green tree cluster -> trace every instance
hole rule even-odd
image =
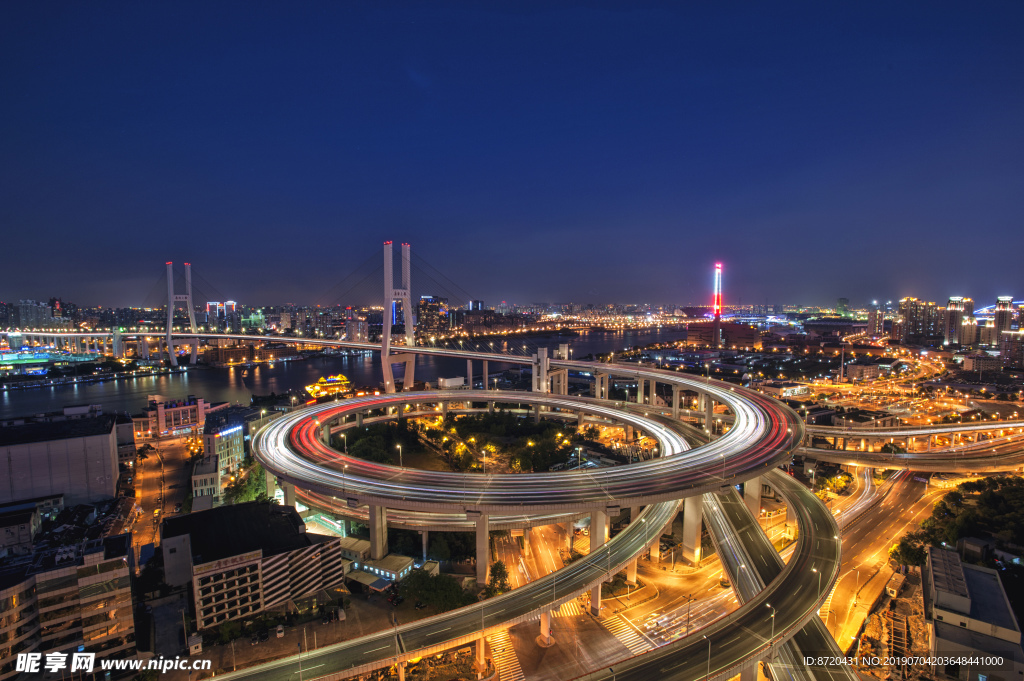
[[[399,590],[401,595],[405,598],[409,598],[420,601],[433,608],[438,612],[444,612],[462,607],[474,603],[475,599],[472,595],[463,590],[459,582],[449,575],[443,574],[432,575],[421,569],[411,571],[400,583]]]
[[[267,500],[266,487],[266,475],[262,466],[258,463],[252,463],[240,473],[234,481],[229,484],[224,493],[224,499],[226,503],[235,504],[258,500]]]
[[[511,589],[509,581],[509,573],[507,567],[503,561],[498,560],[491,564],[489,579],[487,584],[483,591],[483,598],[489,598],[506,592]]]

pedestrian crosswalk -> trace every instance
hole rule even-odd
[[[621,642],[628,648],[633,655],[638,655],[654,648],[655,646],[651,640],[639,632],[636,628],[630,625],[621,615],[599,619],[600,623]]]
[[[498,681],[525,681],[525,676],[522,670],[507,630],[503,630],[493,634],[487,638],[493,659],[498,672]]]
[[[554,613],[554,616],[559,617],[569,617],[582,615],[584,614],[584,610],[577,599],[575,599],[562,604]]]

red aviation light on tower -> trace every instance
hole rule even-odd
[[[722,313],[722,263],[716,263],[714,273],[713,300],[713,311],[716,317]]]

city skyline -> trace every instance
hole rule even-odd
[[[831,300],[969,295],[980,301],[1013,292],[1022,198],[1018,190],[1024,104],[1018,77],[1024,9],[1008,2],[981,11],[956,6],[795,7],[784,13],[750,6],[741,14],[715,7],[617,11],[501,5],[470,11],[399,6],[389,10],[311,4],[303,8],[179,5],[114,8],[9,4],[4,6],[0,116],[8,133],[0,147],[6,244],[0,257],[6,300],[57,295],[85,304],[138,305],[165,260],[196,262],[232,298],[274,304],[314,300],[383,240],[408,241],[476,298],[488,300],[704,300],[709,262],[726,262],[726,302],[831,304]],[[956,241],[981,235],[982,248],[955,248]]]

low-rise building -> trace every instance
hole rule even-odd
[[[219,483],[223,489],[233,477],[241,469],[245,454],[243,443],[243,424],[233,424],[222,420],[215,422],[208,422],[202,435],[204,457],[217,462],[217,472],[220,477]]]
[[[832,418],[832,425],[845,428],[880,428],[895,427],[899,425],[900,421],[899,417],[883,411],[856,409],[847,409],[842,413],[837,413]]]
[[[202,430],[209,413],[228,407],[228,402],[210,403],[191,395],[183,400],[169,400],[157,395],[150,395],[148,405],[138,414],[132,415],[136,441],[142,441],[191,434],[196,434]]]
[[[0,498],[0,503],[7,503],[30,497],[63,495],[68,505],[95,502],[114,498],[119,476],[117,443],[114,414],[94,417],[0,427]]]
[[[341,538],[306,533],[304,523],[293,507],[263,502],[250,502],[169,518],[161,525],[161,548],[164,560],[166,582],[172,586],[182,586],[192,581],[193,603],[198,629],[206,629],[229,620],[240,619],[268,609],[304,610],[310,607],[319,591],[343,586],[346,563],[340,549]]]
[[[951,678],[973,681],[984,678],[978,672],[986,674],[991,679],[1019,678],[1024,672],[1024,653],[1021,648],[1021,633],[997,572],[991,569],[962,563],[958,555],[953,551],[928,547],[924,574],[925,588],[925,619],[929,642],[929,655],[939,660],[951,658],[983,658],[986,663],[964,664],[939,662],[931,670]],[[1002,663],[996,664],[997,657]]]
[[[964,357],[962,368],[966,371],[982,372],[987,371],[998,371],[1002,369],[1003,363],[1001,358],[983,354],[974,354]]]
[[[191,485],[193,500],[192,511],[206,510],[221,503],[221,487],[217,458],[205,456],[194,464],[191,480]]]
[[[786,382],[776,381],[774,382],[765,382],[758,387],[764,393],[780,399],[809,395],[811,394],[811,385],[803,384],[792,382]]]

